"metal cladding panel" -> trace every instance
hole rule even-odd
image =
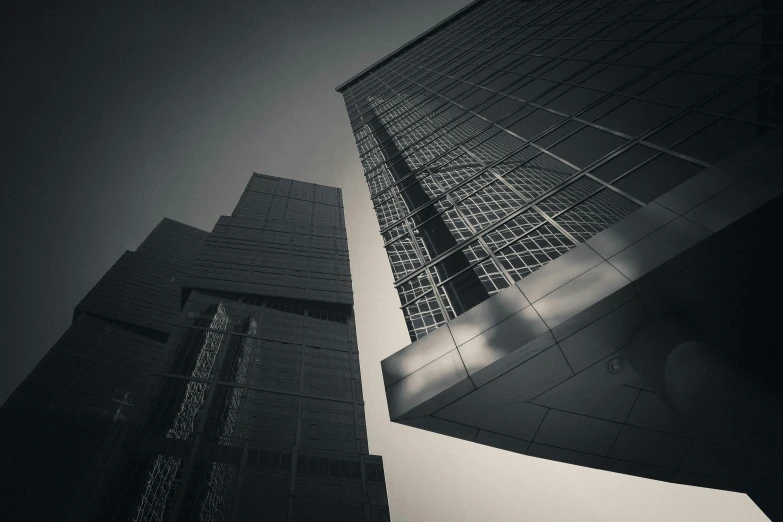
[[[756,168],[747,154],[739,154],[706,170],[544,267],[384,361],[384,368],[409,369],[385,384],[392,421],[466,439],[529,455],[653,479],[714,488],[742,490],[702,441],[684,428],[666,404],[628,365],[627,346],[636,331],[648,321],[676,309],[702,332],[707,340],[733,356],[752,361],[753,370],[773,388],[780,385],[770,370],[778,356],[755,327],[758,321],[772,321],[774,312],[753,306],[758,299],[773,300],[764,282],[776,277],[775,261],[752,254],[760,242],[775,231],[775,218],[783,209],[783,183],[769,162],[755,156],[777,155],[780,131],[754,145]],[[466,388],[450,366],[429,362],[423,355],[453,350],[454,344],[475,389]],[[722,213],[715,204],[749,181],[767,189],[748,193]],[[703,226],[680,215],[705,207]],[[710,223],[722,223],[715,232],[706,227]],[[543,330],[531,329],[540,320]]]

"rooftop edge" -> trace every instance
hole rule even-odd
[[[471,8],[486,0],[473,0],[472,2],[424,32],[415,37],[369,66],[335,88],[335,91],[342,94],[342,91],[351,84],[363,77],[372,70],[388,61],[396,55],[410,47],[432,33],[450,22]]]

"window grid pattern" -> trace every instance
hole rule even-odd
[[[624,0],[609,3],[599,0],[530,1],[490,0],[481,2],[347,86],[342,92],[361,155],[369,156],[380,147],[371,140],[370,121],[381,122],[399,153],[364,170],[377,208],[386,208],[392,200],[399,210],[379,223],[387,243],[394,240],[403,222],[413,229],[428,205],[436,208],[454,240],[448,251],[433,251],[426,241],[419,244],[417,269],[394,271],[398,288],[450,257],[462,255],[459,245],[477,236],[489,250],[491,272],[485,272],[485,259],[470,259],[469,266],[482,282],[504,280],[500,286],[512,283],[632,212],[780,123],[783,47],[768,3],[758,1],[692,0],[646,3]],[[442,307],[434,320],[418,322],[411,338],[454,315],[453,294],[441,289],[448,282],[435,279]],[[402,208],[402,201],[393,197],[398,186],[411,193],[416,182],[430,198]]]
[[[610,189],[604,189],[560,215],[554,220],[579,241],[584,241],[636,210],[637,206]]]
[[[571,249],[574,245],[565,235],[552,225],[544,224],[520,240],[499,251],[497,255],[504,267],[513,274],[515,280],[520,279]]]
[[[231,216],[221,216],[211,234],[165,219],[134,252],[127,252],[81,303],[70,327],[0,411],[0,442],[13,450],[0,460],[2,490],[12,492],[2,511],[12,520],[199,520],[203,521],[316,519],[389,521],[381,458],[369,455],[355,327],[351,296],[346,237],[339,189],[255,174]],[[54,471],[67,470],[68,481]],[[297,473],[305,461],[307,473]],[[317,473],[308,464],[315,460]]]

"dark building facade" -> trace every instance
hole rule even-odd
[[[276,520],[389,521],[381,457],[369,455],[353,313],[353,297],[340,189],[254,174],[231,216],[222,216],[210,234],[164,218],[135,252],[126,252],[75,309],[73,324],[0,409],[0,440],[6,449],[0,458],[1,517],[16,520],[227,521]]]
[[[478,0],[336,88],[343,95],[412,343],[382,362],[390,415],[394,421],[533,456],[666,481],[748,492],[771,517],[782,509],[774,504],[783,474],[783,427],[779,381],[769,369],[781,362],[764,325],[773,324],[782,309],[768,282],[780,279],[773,256],[759,253],[776,233],[773,223],[780,207],[783,104],[783,5],[777,1],[693,0],[642,2],[623,0]],[[689,372],[679,374],[668,366],[687,359]],[[691,404],[717,409],[712,416],[691,411]],[[722,378],[707,385],[707,367]],[[670,383],[668,375],[695,376]],[[758,448],[752,457],[736,448]],[[718,397],[716,388],[735,390]]]

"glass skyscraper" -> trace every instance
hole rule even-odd
[[[627,0],[478,0],[340,85],[395,282],[412,344],[382,362],[390,414],[393,421],[535,456],[661,480],[747,491],[758,501],[761,484],[732,464],[714,464],[713,449],[742,446],[711,438],[703,425],[694,431],[679,425],[686,416],[634,349],[644,327],[670,315],[689,327],[661,326],[653,337],[662,343],[698,339],[736,361],[738,341],[727,330],[757,332],[760,318],[737,312],[736,307],[757,309],[766,279],[776,277],[769,257],[752,254],[778,232],[760,213],[779,205],[783,107],[783,10],[779,1],[681,0],[658,2]],[[779,384],[764,367],[781,356],[765,351],[751,357],[757,377],[778,390]]]
[[[491,0],[479,2],[338,88],[343,94],[412,340],[416,339],[535,270],[778,125],[781,116],[779,16],[772,3],[714,0],[651,2]]]
[[[353,302],[341,192],[333,188],[254,173],[232,215],[222,216],[210,234],[164,218],[135,252],[126,252],[75,309],[73,324],[0,409],[0,439],[5,450],[0,458],[1,517],[15,520],[220,521],[280,520],[389,521],[381,457],[369,455],[353,313]]]

